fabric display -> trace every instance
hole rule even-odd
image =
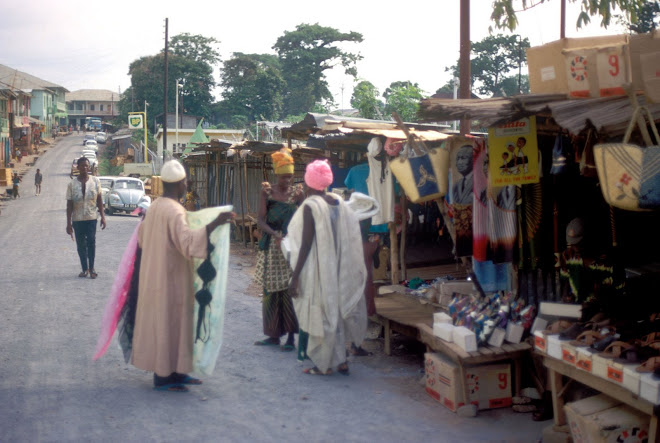
[[[394,221],[394,207],[395,203],[394,194],[393,177],[389,167],[386,154],[383,148],[383,144],[380,138],[376,137],[371,140],[367,148],[367,154],[369,169],[369,174],[367,178],[368,195],[377,200],[380,207],[380,212],[372,217],[372,224],[377,225],[392,222]]]
[[[370,168],[369,163],[361,163],[350,168],[343,183],[347,188],[365,195],[370,196],[367,182],[370,175]],[[388,232],[388,227],[386,223],[375,224],[373,221],[374,217],[369,221],[370,225],[368,230],[369,232],[380,233]],[[377,201],[380,209],[380,202]]]
[[[486,344],[496,327],[506,329],[508,323],[512,322],[521,325],[528,333],[536,316],[536,309],[533,305],[527,306],[523,300],[515,298],[511,292],[505,293],[494,293],[485,297],[474,295],[456,295],[449,305],[449,314],[452,318],[452,323],[456,326],[464,326],[475,333],[479,345]]]
[[[473,192],[474,146],[477,139],[470,137],[457,136],[452,138],[448,141],[450,161],[449,174],[449,190],[447,199],[451,209],[450,213],[453,221],[456,235],[455,240],[456,253],[457,257],[469,256],[473,255],[473,234],[472,230],[473,220]]]

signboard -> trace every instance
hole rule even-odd
[[[128,116],[128,123],[129,129],[142,129],[143,127],[143,116],[140,114],[133,114]]]
[[[519,185],[539,182],[539,168],[538,151],[535,116],[523,119],[489,128],[489,181],[491,186],[496,187],[510,185]]]

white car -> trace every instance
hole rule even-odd
[[[84,149],[91,149],[95,151],[96,153],[98,150],[98,145],[96,141],[94,140],[87,140],[84,145]]]
[[[130,177],[115,177],[113,181],[107,197],[106,212],[111,215],[117,211],[123,211],[130,214],[134,210],[143,202],[151,203],[150,197],[145,194],[144,184],[141,179]]]
[[[96,142],[103,144],[105,144],[107,140],[107,134],[104,132],[97,132],[95,136],[95,137]]]
[[[97,157],[95,153],[88,150],[84,151],[83,150],[82,156],[88,158],[91,165],[97,162]]]
[[[102,200],[105,208],[107,206],[108,196],[113,184],[114,180],[121,177],[109,176],[98,176],[101,183],[102,195]]]

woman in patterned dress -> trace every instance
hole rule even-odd
[[[294,351],[294,334],[298,332],[298,323],[288,289],[291,274],[291,270],[281,250],[280,241],[286,235],[289,222],[304,198],[302,187],[293,185],[294,160],[289,149],[285,148],[271,155],[277,182],[272,186],[267,182],[263,182],[258,217],[258,225],[263,235],[259,243],[259,251],[255,279],[263,288],[263,330],[266,338],[254,343],[259,346],[280,346],[280,336],[288,334],[286,342],[281,348],[282,351]]]

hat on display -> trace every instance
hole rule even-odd
[[[333,180],[333,174],[327,160],[316,160],[307,165],[304,179],[306,184],[311,188],[320,191],[322,191],[332,184]]]
[[[377,200],[365,194],[358,192],[352,192],[350,199],[345,203],[356,213],[358,220],[361,221],[370,218],[375,215],[381,210]]]
[[[567,245],[575,245],[581,242],[583,238],[584,234],[584,221],[580,218],[575,218],[569,223],[566,229],[566,241]]]
[[[161,170],[161,181],[168,183],[175,183],[185,179],[186,177],[186,173],[184,168],[181,163],[176,160],[171,160],[166,162],[163,166]]]
[[[274,172],[277,175],[294,174],[294,160],[291,154],[291,149],[285,147],[271,154]]]

